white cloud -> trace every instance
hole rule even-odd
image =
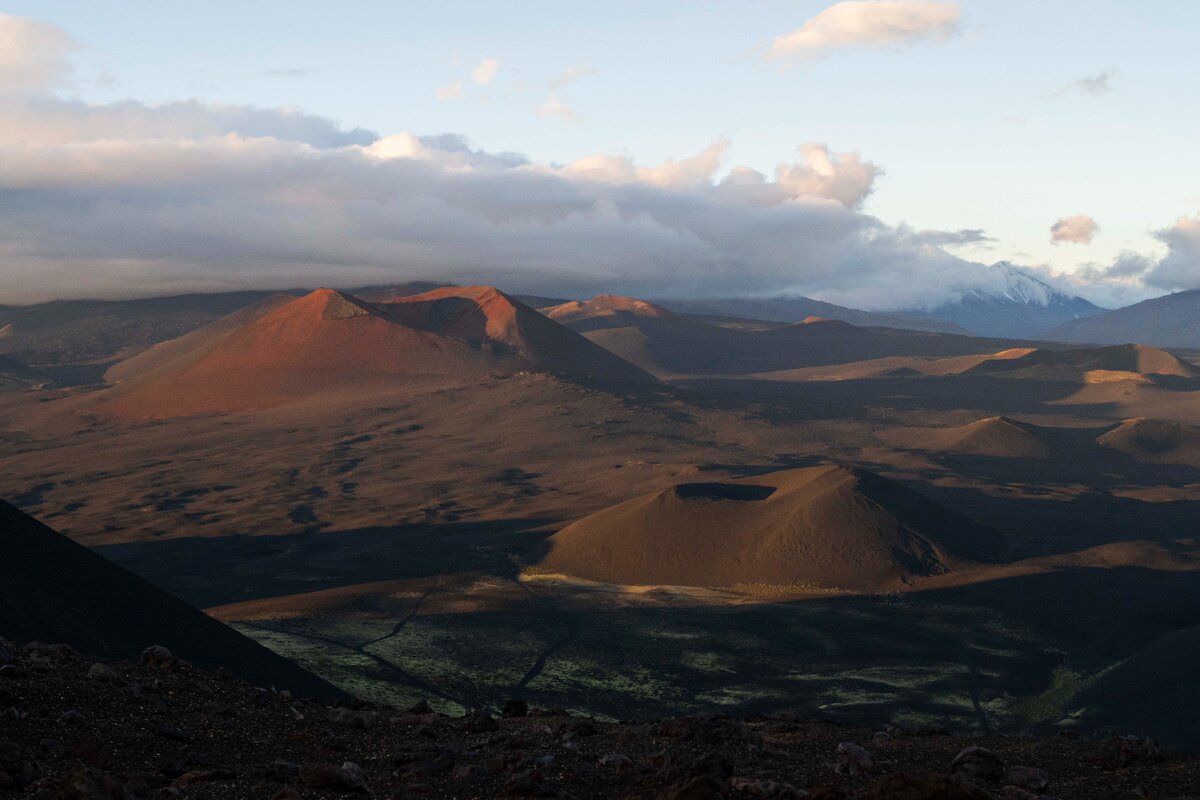
[[[471,148],[460,136],[375,135],[341,129],[327,120],[287,111],[184,104],[155,108],[129,102],[97,107],[43,97],[21,106],[21,121],[0,138],[0,253],[6,301],[85,295],[119,296],[256,286],[374,283],[418,277],[496,282],[516,290],[661,294],[802,291],[876,307],[913,307],[921,298],[946,292],[949,273],[969,275],[975,267],[856,210],[879,170],[856,155],[837,153],[822,145],[804,146],[798,162],[781,164],[772,178],[737,165],[722,179],[730,143],[720,139],[693,156],[645,166],[624,155],[598,155],[559,166]],[[38,133],[62,119],[74,120],[56,139],[42,140]]]
[[[1150,266],[1144,274],[1144,283],[1164,289],[1177,290],[1200,288],[1200,214],[1191,217],[1183,216],[1178,218],[1171,227],[1156,232],[1155,236],[1167,247],[1166,255]]]
[[[377,134],[363,129],[344,130],[330,119],[287,108],[261,108],[190,101],[153,105],[130,101],[98,105],[46,96],[0,96],[0,144],[33,143],[48,145],[107,139],[199,138],[237,133],[246,137],[273,137],[303,142],[320,147],[371,143]]]
[[[559,76],[548,83],[547,87],[553,90],[560,89],[577,82],[583,78],[588,76],[597,74],[598,71],[590,67],[579,65],[574,65],[566,68]]]
[[[492,82],[500,66],[500,61],[495,58],[484,58],[479,63],[472,71],[472,77],[475,83],[481,86],[487,86]]]
[[[464,85],[460,80],[451,84],[445,86],[439,87],[435,90],[435,96],[438,101],[443,101],[462,98],[464,93]]]
[[[945,40],[958,32],[961,12],[957,3],[932,0],[845,0],[825,9],[809,19],[798,29],[775,39],[769,50],[769,58],[785,60],[818,57],[853,47],[887,47],[931,39]]]
[[[1112,81],[1114,77],[1114,72],[1110,70],[1083,77],[1078,80],[1066,85],[1051,93],[1050,98],[1057,98],[1074,92],[1094,96],[1104,95],[1112,91]]]
[[[66,82],[70,72],[67,58],[78,46],[70,36],[60,28],[46,22],[0,13],[0,93],[34,92],[54,88]]]
[[[546,118],[557,119],[571,123],[579,123],[583,118],[572,108],[560,100],[557,96],[551,95],[547,100],[536,108],[536,113],[540,116]]]
[[[1066,242],[1084,245],[1090,245],[1099,229],[1097,223],[1091,216],[1083,214],[1058,219],[1050,228],[1050,240],[1052,244],[1056,244]]]

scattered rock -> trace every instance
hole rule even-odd
[[[502,708],[502,714],[506,717],[524,717],[528,715],[528,705],[526,701],[519,699],[511,699],[506,702]]]
[[[173,783],[174,786],[184,786],[192,784],[219,781],[226,781],[235,780],[237,776],[236,772],[228,769],[213,769],[211,770],[191,770],[178,777]]]
[[[874,771],[875,766],[871,754],[860,746],[851,742],[842,742],[836,747],[837,760],[834,770],[840,774],[853,776],[866,775]]]
[[[956,755],[951,764],[951,772],[956,775],[961,775],[971,779],[979,779],[991,782],[998,782],[1005,774],[1004,764],[1000,758],[990,750],[976,745],[965,749]]]
[[[345,708],[336,708],[330,717],[335,723],[362,730],[366,730],[368,726],[368,722],[367,718],[364,714]]]
[[[597,765],[603,767],[616,769],[622,771],[632,769],[633,765],[631,759],[624,755],[619,753],[611,753],[602,757],[598,760]]]
[[[895,774],[874,781],[863,796],[861,800],[991,800],[986,792],[954,778],[941,775],[934,775],[915,777],[904,774]]]
[[[59,782],[59,797],[63,800],[133,800],[133,797],[123,785],[105,771],[82,764],[77,764],[62,776]]]
[[[25,645],[23,649],[25,653],[30,654],[37,655],[57,661],[65,661],[76,657],[77,653],[73,648],[66,644],[49,644],[38,642],[32,642]]]
[[[693,778],[670,785],[664,791],[659,794],[659,800],[722,800],[725,796],[722,783],[711,776],[698,776]]]
[[[290,782],[296,779],[299,775],[299,765],[283,759],[276,759],[266,766],[263,771],[263,775],[265,779],[277,782]]]
[[[459,729],[465,732],[481,733],[484,732],[492,732],[499,729],[499,724],[487,711],[481,709],[466,718],[464,722],[460,724]]]
[[[1014,786],[1030,792],[1040,793],[1045,790],[1049,783],[1048,775],[1042,770],[1037,768],[1015,765],[1008,769],[1002,782],[1008,786]]]
[[[1107,740],[1102,747],[1101,761],[1103,768],[1107,770],[1122,769],[1141,764],[1150,764],[1159,761],[1162,756],[1159,746],[1153,739],[1130,736]]]
[[[20,680],[28,677],[28,670],[17,664],[6,664],[0,667],[0,680]]]
[[[356,793],[369,793],[369,789],[363,780],[361,770],[350,762],[341,767],[327,763],[314,762],[302,764],[299,769],[299,780],[306,787]],[[353,770],[347,769],[346,766],[354,766]]]
[[[152,645],[142,652],[140,661],[143,665],[162,668],[174,666],[177,661],[169,649],[160,645]]]
[[[99,663],[95,663],[88,669],[88,677],[97,680],[117,685],[123,685],[125,681],[122,675],[115,669],[107,664]]]
[[[754,779],[742,777],[731,778],[730,787],[736,794],[752,797],[781,798],[799,798],[807,796],[800,793],[793,785],[766,779]]]
[[[0,739],[0,788],[22,789],[41,776],[43,770],[31,751],[24,747],[5,739]]]

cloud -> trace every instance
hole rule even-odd
[[[774,40],[768,52],[770,59],[789,60],[819,57],[854,47],[888,47],[928,40],[945,40],[959,32],[961,12],[957,3],[928,0],[845,0],[825,9],[809,19],[799,28]]]
[[[458,81],[451,84],[437,88],[435,91],[436,98],[439,102],[449,100],[462,98],[464,94],[464,85],[462,81]]]
[[[244,137],[271,137],[301,142],[317,147],[328,147],[371,143],[377,136],[374,132],[359,128],[346,131],[331,119],[290,109],[201,103],[196,100],[155,105],[129,101],[98,105],[46,96],[0,96],[0,145],[26,143],[49,145],[94,141],[172,138],[191,139],[238,134]]]
[[[1164,246],[1160,255],[1150,255],[1127,250],[1122,252],[1109,264],[1090,264],[1078,271],[1079,278],[1097,291],[1118,293],[1125,297],[1139,300],[1163,291],[1200,289],[1200,214],[1193,216],[1181,216],[1170,226],[1153,232],[1153,236]]]
[[[79,46],[63,29],[46,22],[0,13],[0,93],[36,92],[59,87],[67,82],[70,72],[68,57]]]
[[[577,82],[583,78],[588,76],[597,74],[598,71],[590,67],[579,65],[568,66],[557,78],[547,82],[546,87],[552,90],[560,89]]]
[[[477,85],[484,86],[489,85],[493,80],[500,66],[500,61],[495,58],[484,58],[479,63],[472,71],[472,78]]]
[[[983,229],[961,229],[957,231],[924,230],[915,232],[909,237],[911,241],[917,244],[939,247],[949,247],[975,245],[983,245],[997,241],[994,237],[987,236]]]
[[[1066,242],[1084,245],[1090,245],[1099,229],[1095,220],[1086,213],[1058,219],[1050,228],[1050,240],[1052,244],[1056,244]]]
[[[779,164],[771,176],[728,163],[731,143],[721,138],[694,155],[646,165],[627,155],[599,154],[556,165],[474,148],[461,135],[370,134],[297,112],[184,103],[154,108],[133,102],[93,106],[51,98],[17,104],[19,119],[0,136],[0,259],[5,302],[58,296],[124,296],[248,287],[375,283],[419,277],[500,283],[510,289],[585,294],[604,290],[653,295],[801,292],[872,308],[916,307],[947,298],[982,268],[857,210],[881,172],[871,161],[818,144],[803,145],[796,160]]]
[[[1184,216],[1177,219],[1173,225],[1155,233],[1156,238],[1167,247],[1167,253],[1145,271],[1143,279],[1147,285],[1170,290],[1200,289],[1200,214],[1190,217]]]
[[[536,108],[537,115],[546,118],[557,119],[571,123],[577,123],[582,121],[582,117],[573,109],[560,100],[557,96],[551,95],[547,100]]]
[[[1116,74],[1112,71],[1108,70],[1089,76],[1085,76],[1060,88],[1049,95],[1052,100],[1068,94],[1077,92],[1085,95],[1097,96],[1108,94],[1112,89],[1111,83]]]

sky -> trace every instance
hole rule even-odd
[[[542,294],[611,291],[663,295],[799,293],[865,308],[915,308],[939,303],[990,277],[979,265],[1007,259],[1108,307],[1200,284],[1200,115],[1188,89],[1200,67],[1200,4],[997,0],[712,0],[708,2],[509,3],[285,2],[0,2],[0,268],[0,302],[235,288],[410,279],[487,280]]]

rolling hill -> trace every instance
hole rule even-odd
[[[1142,345],[1114,345],[1102,347],[1064,350],[1033,349],[1013,357],[989,359],[968,370],[969,374],[1002,374],[1022,378],[1081,379],[1087,382],[1104,382],[1156,377],[1165,378],[1194,379],[1200,376],[1200,369],[1163,350]]]
[[[1140,462],[1189,465],[1200,467],[1200,429],[1172,421],[1138,418],[1125,421],[1097,438],[1097,442],[1102,446],[1123,453]]]
[[[724,482],[679,484],[603,510],[567,526],[550,538],[550,549],[538,566],[541,570],[609,583],[632,585],[680,585],[721,587],[762,584],[805,590],[883,591],[903,587],[920,578],[947,573],[996,558],[1002,550],[1002,536],[900,485],[869,472],[837,466],[818,466],[777,472]]]
[[[448,288],[375,305],[332,289],[319,289],[299,299],[275,297],[172,342],[164,343],[111,369],[105,377],[116,386],[104,393],[99,402],[107,413],[120,417],[149,418],[268,408],[301,398],[319,396],[352,398],[362,391],[385,389],[430,376],[479,376],[537,370],[595,378],[612,387],[653,383],[652,377],[490,287]]]

